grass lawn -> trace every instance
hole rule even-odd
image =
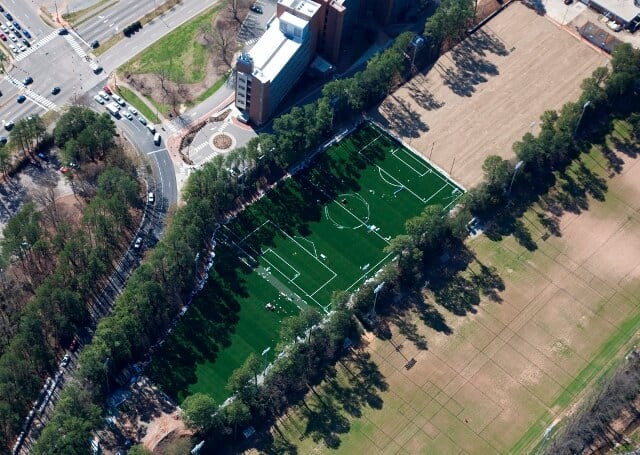
[[[129,89],[119,85],[117,90],[121,97],[138,110],[144,116],[154,124],[161,123],[155,112],[150,109],[146,103],[145,103]]]
[[[308,168],[289,178],[218,231],[215,262],[208,284],[150,367],[150,375],[170,393],[182,400],[187,393],[200,392],[208,393],[221,402],[228,396],[224,388],[230,374],[252,352],[258,354],[277,345],[280,321],[308,305],[323,313],[329,311],[331,295],[336,290],[353,291],[393,258],[383,250],[391,238],[403,232],[405,221],[421,212],[426,205],[441,205],[446,211],[463,194],[463,190],[423,160],[374,126],[367,124],[334,145]],[[275,306],[275,312],[264,308],[269,302]]]
[[[146,74],[151,73],[156,74],[165,73],[170,80],[180,83],[199,83],[205,78],[205,71],[208,59],[208,52],[204,46],[198,42],[199,30],[201,26],[211,27],[220,7],[214,7],[172,31],[146,49],[124,65],[119,68],[120,73],[129,72],[136,74]]]

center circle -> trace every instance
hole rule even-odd
[[[354,193],[339,194],[334,201],[326,206],[324,210],[326,218],[334,224],[338,229],[357,229],[367,225],[370,216],[369,205],[361,195]]]

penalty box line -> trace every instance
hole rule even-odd
[[[300,244],[296,239],[291,236],[277,224],[271,220],[267,220],[260,226],[253,231],[250,235],[245,237],[246,239],[268,223],[272,225],[280,231],[281,235],[291,241],[323,267],[332,275],[327,281],[314,291],[311,294],[301,287],[294,280],[302,274],[285,260],[285,259],[270,248],[261,254],[260,257],[262,258],[282,276],[292,284],[304,295],[311,299],[316,304],[321,307],[325,311],[328,306],[324,306],[314,298],[314,295],[330,283],[334,279],[339,275],[332,269],[322,262],[307,249]],[[299,275],[291,279],[276,266],[265,257],[264,258],[264,253],[269,250],[290,267]]]
[[[396,148],[391,150],[391,155],[397,159],[401,162],[407,167],[416,173],[419,177],[423,177],[433,172],[431,169],[426,163],[421,162],[418,158],[411,155],[414,160],[426,168],[426,171],[422,172],[422,173],[418,171],[415,167],[407,162],[399,156],[398,152],[403,152],[406,154],[410,153],[403,148]]]

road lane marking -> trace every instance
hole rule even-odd
[[[165,148],[161,148],[163,149],[160,149],[152,151],[145,153],[148,155],[152,155],[159,152],[166,151],[168,150]]]

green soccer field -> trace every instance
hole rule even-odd
[[[404,232],[405,221],[421,212],[425,206],[439,204],[447,212],[463,193],[463,189],[421,158],[372,124],[365,124],[318,156],[310,166],[283,182],[216,233],[216,258],[207,284],[150,367],[150,375],[169,392],[181,399],[189,393],[204,392],[221,401],[229,395],[224,388],[230,374],[253,352],[259,355],[269,349],[264,356],[266,362],[273,358],[280,321],[308,305],[323,313],[330,311],[330,297],[335,290],[353,291],[394,257],[382,251],[392,238]],[[268,304],[273,305],[274,311],[266,310]]]

